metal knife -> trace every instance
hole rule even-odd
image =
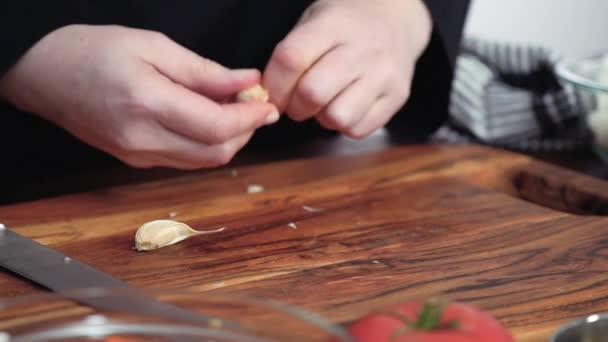
[[[0,223],[0,266],[5,268],[55,292],[86,305],[103,310],[154,316],[186,321],[205,323],[211,325],[217,324],[218,319],[186,310],[145,295],[121,281],[86,264],[62,254],[51,248],[16,233]],[[103,288],[120,289],[117,295],[105,295],[97,297],[89,297],[77,294],[79,289],[100,289]],[[238,323],[221,319],[222,326],[236,328]]]

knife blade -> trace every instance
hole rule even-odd
[[[86,305],[102,310],[145,315],[153,315],[158,317],[216,325],[219,319],[177,307],[168,303],[162,302],[144,294],[125,283],[84,263],[63,254],[49,247],[16,233],[0,222],[0,266],[50,290]],[[89,289],[104,289],[120,289],[117,295],[104,295],[99,297],[82,295],[76,290]],[[222,326],[236,328],[238,323],[221,319]]]

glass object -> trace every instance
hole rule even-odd
[[[579,59],[563,61],[557,65],[557,75],[566,85],[574,88],[576,97],[576,107],[578,112],[587,117],[588,126],[594,134],[595,143],[593,147],[597,155],[606,163],[608,163],[608,53],[601,53],[596,55]]]
[[[333,324],[317,314],[292,306],[270,300],[232,296],[219,296],[213,293],[197,292],[160,292],[144,293],[159,301],[206,316],[207,320],[192,320],[176,319],[168,315],[153,315],[136,311],[130,312],[118,312],[100,311],[68,298],[91,299],[115,298],[119,296],[127,296],[128,292],[117,289],[89,289],[62,295],[50,294],[0,299],[0,342],[101,341],[110,342],[167,341],[250,342],[301,341],[348,342],[353,340],[341,326]]]

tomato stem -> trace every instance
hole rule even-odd
[[[440,327],[443,314],[447,305],[447,300],[441,299],[431,299],[425,303],[419,313],[415,323],[414,322],[413,328],[417,330],[434,330]]]
[[[447,300],[438,298],[434,298],[424,303],[414,322],[413,322],[399,311],[391,311],[386,313],[404,323],[404,326],[396,330],[392,335],[391,340],[395,340],[404,334],[412,330],[430,331],[443,329],[450,330],[458,330],[460,323],[458,320],[453,320],[448,322],[442,323],[443,315],[448,304]]]

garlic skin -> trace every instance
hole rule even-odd
[[[209,231],[196,231],[186,224],[171,220],[156,220],[143,224],[137,231],[135,237],[135,246],[138,251],[148,251],[168,246],[179,242],[196,235],[201,235],[218,233],[224,230],[225,228]]]
[[[258,85],[253,86],[238,93],[236,98],[238,102],[242,103],[251,102],[269,102],[269,94],[267,90],[263,88],[260,84],[256,84]]]

